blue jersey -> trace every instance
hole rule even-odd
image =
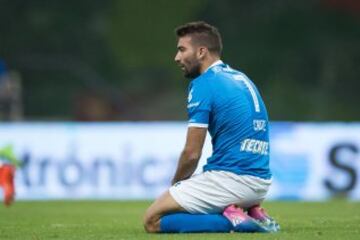
[[[243,73],[233,69],[219,61],[219,64],[212,66],[205,72],[191,82],[189,86],[188,105],[189,126],[202,127],[207,127],[212,139],[213,152],[211,157],[207,158],[207,163],[204,167],[204,171],[215,170],[220,170],[229,171],[241,175],[251,175],[266,179],[271,178],[271,173],[269,167],[269,140],[268,117],[267,111],[264,103],[254,83]]]

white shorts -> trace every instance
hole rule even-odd
[[[251,207],[252,205],[259,204],[264,200],[267,192],[272,181],[271,179],[268,180],[248,175],[237,175],[237,174],[225,171],[207,171],[205,172],[194,176],[186,180],[181,181],[170,187],[169,191],[171,195],[180,206],[190,213],[221,213],[228,205],[235,204],[243,208]]]

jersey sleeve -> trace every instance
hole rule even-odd
[[[210,92],[208,86],[204,85],[200,83],[196,83],[192,82],[189,87],[188,100],[187,110],[188,114],[188,127],[198,127],[207,128],[209,123],[209,118],[211,110],[211,99],[212,97]]]

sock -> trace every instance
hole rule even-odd
[[[163,233],[190,233],[213,232],[229,232],[233,230],[233,226],[227,218],[220,214],[200,214],[178,213],[166,215],[160,219],[160,231]]]

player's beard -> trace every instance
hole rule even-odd
[[[191,60],[193,61],[188,61],[187,63],[183,65],[184,67],[184,75],[186,78],[193,79],[197,78],[201,73],[200,68],[200,62],[195,59]]]

